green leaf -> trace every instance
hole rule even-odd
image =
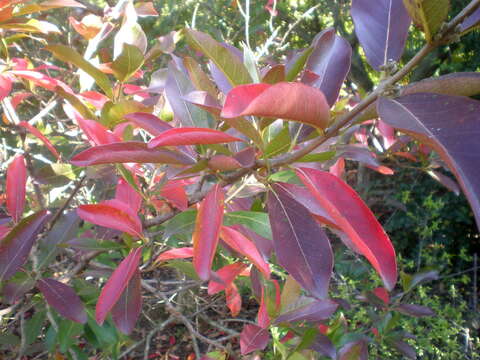
[[[276,182],[284,182],[292,184],[301,185],[302,185],[302,183],[293,170],[283,170],[285,171],[280,171],[273,174],[269,177],[269,181]]]
[[[200,64],[190,57],[186,57],[183,59],[183,63],[188,72],[190,78],[192,82],[196,89],[201,91],[205,91],[216,100],[218,91],[214,84],[201,68]]]
[[[68,350],[77,340],[75,337],[83,333],[83,325],[79,323],[70,320],[64,319],[59,323],[58,340],[61,353],[66,353]]]
[[[180,271],[186,275],[188,277],[195,280],[199,280],[199,278],[194,268],[192,263],[188,261],[176,260],[170,260],[166,265],[174,268]]]
[[[56,93],[68,101],[84,118],[93,120],[97,120],[97,118],[93,112],[89,109],[87,105],[82,102],[76,95],[69,93],[68,93],[59,87],[58,88],[57,86]]]
[[[288,126],[284,126],[281,131],[277,134],[275,136],[267,145],[265,149],[265,156],[268,158],[279,154],[285,152],[289,149],[291,141]]]
[[[251,77],[252,78],[254,83],[260,83],[260,77],[257,66],[257,62],[253,53],[249,47],[245,44],[243,44],[243,50],[244,64]]]
[[[172,235],[185,234],[192,234],[195,224],[197,213],[197,211],[193,210],[188,210],[182,212],[174,217],[166,223],[164,235],[165,238],[171,237]]]
[[[92,251],[113,250],[117,250],[125,248],[123,245],[113,241],[107,240],[101,240],[90,238],[82,238],[76,239],[71,241],[67,243],[62,243],[58,246],[73,248],[86,251]]]
[[[134,74],[140,69],[144,62],[144,57],[142,52],[136,46],[127,44],[125,43],[123,46],[123,50],[121,54],[114,60],[111,66],[113,72],[116,78],[121,82],[125,82]]]
[[[122,100],[117,103],[107,102],[102,109],[101,114],[101,123],[107,127],[112,128],[117,125],[121,123],[126,121],[124,118],[125,115],[136,112],[146,112],[151,113],[152,109],[146,106],[139,102],[132,100]]]
[[[322,162],[327,161],[331,159],[335,156],[336,152],[334,151],[326,151],[328,152],[316,153],[308,154],[296,161],[299,162]]]
[[[71,47],[63,45],[48,45],[45,49],[49,51],[57,58],[62,61],[73,64],[88,74],[93,77],[97,84],[105,93],[109,98],[113,98],[112,85],[107,76],[102,72],[85,59],[76,51]]]
[[[293,81],[297,78],[298,74],[302,71],[309,57],[313,51],[313,47],[310,47],[295,55],[295,57],[287,64],[285,80],[288,81]]]
[[[190,46],[199,51],[212,60],[215,65],[222,71],[232,86],[236,86],[238,85],[252,83],[252,80],[248,71],[240,59],[231,53],[228,49],[224,47],[209,35],[192,29],[185,29],[184,32],[186,40]]]
[[[421,26],[425,34],[426,39],[428,42],[432,42],[436,34],[444,22],[446,21],[450,7],[450,0],[403,0],[406,8],[413,20],[417,25]]]
[[[46,316],[46,310],[36,311],[34,315],[29,319],[25,323],[25,345],[28,346],[33,343],[34,343],[37,338],[41,332]]]
[[[227,226],[236,225],[238,224],[243,225],[260,235],[271,240],[272,238],[272,234],[269,219],[267,213],[251,211],[236,211],[234,212],[226,213],[224,219],[224,224]]]

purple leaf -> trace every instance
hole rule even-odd
[[[328,288],[333,266],[333,255],[329,240],[321,227],[316,222],[305,207],[291,197],[285,187],[279,183],[275,183],[268,197],[268,208],[273,237],[275,251],[280,265],[284,267],[304,288],[317,298],[325,298],[328,293]]]
[[[134,112],[136,113],[131,113],[124,116],[124,120],[125,119],[134,123],[138,126],[148,131],[151,135],[156,136],[160,135],[163,132],[167,130],[172,129],[171,125],[152,114],[148,113],[138,112]]]
[[[140,271],[137,269],[128,283],[122,294],[117,302],[111,310],[113,320],[118,329],[123,333],[128,335],[133,331],[141,310],[142,303],[141,288],[141,282]]]
[[[270,340],[268,329],[263,328],[259,326],[253,324],[249,324],[244,326],[240,336],[240,340],[241,354],[244,355],[257,350],[264,350]]]
[[[400,340],[391,340],[387,342],[390,344],[398,351],[403,355],[410,359],[414,359],[413,360],[417,359],[417,355],[415,350],[412,346],[405,342]]]
[[[428,307],[419,305],[411,304],[400,304],[394,309],[404,314],[416,317],[434,316],[435,312],[431,309]]]
[[[359,341],[350,342],[344,345],[339,351],[338,356],[338,360],[368,360],[368,350],[367,343],[363,340],[357,340]]]
[[[465,33],[472,30],[479,25],[480,21],[480,8],[478,8],[460,24],[460,29],[461,33]]]
[[[317,334],[317,336],[312,345],[311,344],[311,349],[312,349],[317,352],[334,360],[336,359],[336,351],[335,347],[329,338],[325,335],[321,334]]]
[[[165,149],[148,149],[146,143],[132,141],[130,142],[124,142],[95,146],[83,151],[72,158],[71,163],[77,166],[85,166],[103,164],[126,163],[159,163],[183,165],[192,165],[196,162],[190,157],[185,154]]]
[[[34,280],[25,273],[18,273],[24,275],[20,277],[15,277],[11,279],[6,283],[4,285],[2,289],[2,293],[3,297],[2,301],[9,304],[13,304],[19,299],[28,291],[33,288],[35,284]]]
[[[37,235],[41,230],[47,219],[49,214],[46,210],[42,210],[23,219],[3,238],[0,244],[0,282],[7,280],[16,273],[19,268],[26,262],[29,254]]]
[[[87,315],[85,311],[84,306],[79,297],[72,288],[56,280],[48,278],[38,280],[37,287],[43,294],[48,304],[54,308],[58,313],[66,318],[76,322],[84,324],[87,320]]]
[[[318,87],[324,94],[329,105],[333,106],[337,99],[341,88],[347,74],[350,68],[352,51],[350,44],[343,38],[335,34],[335,29],[330,28],[323,31],[316,36],[314,40],[314,49],[310,56],[306,65],[306,69],[311,71],[319,76],[317,80],[310,84],[311,86]]]
[[[477,138],[480,128],[479,116],[480,110],[480,102],[466,97],[441,95],[424,93],[404,96],[396,99],[380,98],[378,105],[378,111],[382,119],[390,125],[414,137],[434,149],[447,164],[456,177],[468,199],[475,215],[478,227],[480,227],[480,167],[478,166],[480,153],[480,143]]]
[[[402,0],[352,0],[351,14],[355,25],[355,32],[364,50],[368,61],[374,69],[379,70],[381,66],[386,64],[390,61],[398,61],[402,55],[407,37],[411,19],[404,5]]]
[[[275,321],[275,323],[290,322],[303,321],[316,322],[327,319],[337,310],[338,304],[332,300],[326,299],[324,300],[316,300],[308,304],[296,309],[292,310],[280,315]]]

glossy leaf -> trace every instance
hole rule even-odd
[[[96,204],[80,205],[77,209],[78,216],[84,220],[100,226],[102,226],[118,230],[125,232],[133,236],[142,237],[142,225],[140,220],[136,214],[128,211],[128,206],[119,201],[110,200],[102,203]]]
[[[227,95],[221,116],[225,118],[236,118],[241,116],[250,115],[287,119],[304,123],[323,129],[329,124],[329,106],[322,92],[316,88],[305,85],[301,83],[286,82],[282,82],[274,85],[266,84],[252,84],[239,86],[233,89]]]
[[[335,29],[330,28],[323,31],[316,36],[314,40],[314,49],[310,56],[306,65],[306,69],[311,71],[319,76],[317,80],[310,84],[311,86],[318,87],[324,94],[329,105],[333,106],[337,100],[340,90],[347,75],[350,69],[352,52],[350,44],[343,38],[335,34]]]
[[[56,280],[48,278],[44,278],[37,281],[37,287],[43,294],[48,304],[54,308],[58,313],[66,318],[79,323],[85,324],[87,321],[87,315],[84,306],[79,297],[72,288]]]
[[[397,282],[397,272],[395,251],[389,238],[371,211],[355,191],[338,177],[327,172],[305,168],[299,168],[296,173],[318,202],[332,218],[342,231],[346,233],[353,243],[370,262],[380,275],[387,289],[392,290]]]
[[[279,264],[285,268],[304,289],[308,291],[314,296],[320,298],[325,298],[328,293],[328,288],[333,266],[333,255],[329,240],[324,231],[316,222],[305,207],[291,197],[281,184],[277,183],[272,186],[272,190],[268,195],[268,209],[272,232],[275,251]]]
[[[124,179],[120,178],[117,183],[115,198],[116,199],[123,202],[129,206],[135,213],[139,212],[141,207],[142,199],[141,195]]]
[[[351,14],[355,25],[355,32],[365,52],[368,61],[374,69],[379,70],[382,65],[386,65],[390,61],[398,62],[402,55],[405,45],[411,20],[404,5],[402,0],[352,0]]]
[[[336,310],[339,305],[332,300],[326,299],[324,300],[316,300],[298,308],[294,309],[282,314],[276,318],[275,323],[277,324],[285,322],[307,321],[312,322],[316,322],[328,319]]]
[[[240,139],[229,135],[221,131],[204,128],[194,128],[184,127],[182,128],[174,128],[163,132],[148,143],[148,148],[153,148],[161,146],[197,145],[200,144],[218,144],[239,141],[243,141]]]
[[[432,42],[441,25],[446,21],[450,7],[450,0],[403,0],[406,7],[415,24],[419,25],[423,29],[426,38],[428,42]]]
[[[147,144],[140,142],[125,142],[102,145],[92,147],[74,156],[71,160],[71,164],[78,166],[86,166],[103,164],[124,163],[160,163],[182,165],[192,165],[195,163],[192,158],[182,153],[165,149],[148,149]]]
[[[259,350],[263,350],[268,344],[270,340],[270,336],[268,330],[253,324],[249,324],[245,325],[240,335],[240,342],[241,354],[245,355],[254,351]]]
[[[251,241],[241,233],[232,228],[226,226],[222,226],[220,236],[225,243],[234,250],[242,255],[246,256],[263,274],[267,280],[270,276],[270,268],[268,263],[266,263],[262,256],[253,242]]]
[[[425,93],[409,95],[392,100],[383,98],[379,100],[378,111],[382,119],[390,125],[405,133],[414,137],[437,152],[447,164],[456,177],[469,201],[475,215],[478,227],[480,224],[480,179],[478,163],[478,155],[480,151],[480,145],[476,135],[479,130],[478,114],[480,110],[480,102],[464,97],[429,94]]]
[[[170,62],[168,66],[168,76],[165,85],[165,94],[174,114],[174,118],[183,126],[190,127],[199,127],[210,128],[210,121],[207,112],[188,102],[185,98],[188,94],[195,90],[191,82],[188,78],[186,74],[179,70],[173,62]]]
[[[251,83],[252,80],[242,61],[238,57],[234,55],[225,47],[213,39],[210,35],[191,29],[185,29],[184,33],[188,44],[196,50],[200,51],[212,61],[225,76],[231,85],[234,86]]]
[[[123,49],[120,55],[112,62],[111,67],[113,73],[118,80],[122,82],[125,82],[129,80],[131,76],[135,74],[141,67],[143,65],[144,59],[143,53],[136,46],[127,44],[126,43],[123,45]]]
[[[142,246],[131,251],[129,255],[120,263],[104,286],[98,299],[96,307],[96,320],[99,325],[102,325],[107,315],[119,300],[131,279],[138,270],[139,263],[142,251]]]
[[[48,45],[45,49],[49,51],[57,58],[62,61],[73,64],[95,79],[97,84],[105,93],[111,99],[113,95],[112,90],[112,85],[106,75],[93,65],[82,57],[74,48],[64,45]]]
[[[224,213],[224,193],[221,186],[217,183],[209,192],[199,206],[194,231],[192,236],[193,240],[194,253],[193,264],[198,275],[203,280],[208,280],[210,277],[211,267],[219,239],[220,229],[223,221]]]
[[[184,248],[179,248],[168,250],[164,252],[163,252],[156,258],[155,262],[168,261],[168,260],[190,258],[194,256],[193,248],[191,247],[182,247]]]
[[[37,129],[25,121],[22,121],[18,123],[18,125],[24,128],[33,135],[43,142],[50,152],[58,159],[60,159],[60,155],[48,138],[47,138]]]
[[[153,114],[140,112],[134,112],[136,113],[131,113],[124,116],[125,119],[134,123],[149,132],[151,135],[156,136],[160,135],[163,132],[167,130],[172,129],[172,125],[162,120]]]
[[[25,161],[23,155],[17,155],[7,168],[6,191],[6,206],[7,210],[14,222],[18,222],[22,217],[25,205],[26,197],[26,193],[27,171]]]
[[[49,215],[47,211],[43,210],[33,214],[23,219],[14,227],[10,231],[2,240],[0,243],[0,282],[7,280],[15,274],[22,265],[26,262],[37,235],[42,229]]]
[[[215,277],[222,281],[224,283],[219,283],[212,278],[209,283],[208,288],[208,294],[213,295],[221,291],[230,286],[235,279],[247,266],[246,264],[239,262],[231,264],[225,266],[220,269],[215,273]]]
[[[141,281],[140,272],[137,268],[122,293],[120,297],[111,310],[113,320],[117,328],[123,333],[128,335],[132,332],[134,328],[141,311],[142,304],[141,287]]]

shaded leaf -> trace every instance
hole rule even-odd
[[[14,275],[17,271],[27,260],[29,254],[37,235],[42,229],[49,215],[49,214],[46,210],[42,210],[27,217],[20,221],[0,242],[0,282],[7,280]]]
[[[71,163],[77,166],[86,166],[103,164],[124,163],[159,163],[183,165],[192,165],[196,162],[192,158],[182,153],[166,149],[148,149],[147,144],[140,142],[125,142],[102,145],[92,147],[76,155],[71,159]]]
[[[447,164],[456,177],[472,208],[476,218],[477,226],[480,226],[480,179],[478,163],[478,155],[480,151],[480,144],[477,138],[479,127],[478,115],[480,110],[480,102],[465,97],[430,94],[425,93],[409,95],[392,100],[381,98],[378,104],[378,111],[382,119],[390,125],[405,133],[414,137],[437,152]]]
[[[26,197],[26,193],[27,171],[25,161],[23,155],[17,155],[7,168],[6,191],[6,206],[7,210],[14,222],[18,222],[22,217],[25,205]]]
[[[368,259],[379,274],[388,290],[392,290],[396,284],[397,274],[395,251],[387,235],[371,211],[355,191],[338,177],[327,172],[305,168],[298,168],[297,175],[306,186],[317,201],[333,219],[340,229],[347,234],[357,249]]]
[[[142,246],[131,251],[129,255],[123,260],[115,270],[103,288],[97,302],[95,318],[98,324],[102,325],[107,315],[119,300],[128,284],[136,272],[138,272],[138,267],[142,251]]]
[[[274,85],[264,84],[253,84],[238,86],[228,93],[222,111],[221,116],[225,118],[236,118],[241,116],[250,115],[281,118],[305,123],[323,129],[329,124],[329,107],[324,95],[320,90],[300,83],[294,83],[282,82]]]
[[[327,297],[329,284],[333,266],[333,255],[329,240],[321,227],[316,222],[305,207],[291,197],[282,184],[277,183],[272,186],[272,190],[268,196],[268,210],[272,230],[274,246],[278,261],[302,286],[306,290],[316,297],[323,298]]]
[[[402,0],[352,0],[351,13],[355,27],[355,32],[365,52],[368,61],[374,69],[379,70],[382,65],[386,65],[390,61],[398,62],[403,53],[411,20],[405,7]]]
[[[204,128],[196,128],[185,127],[181,128],[175,128],[167,130],[151,140],[148,144],[149,149],[161,146],[197,145],[200,144],[218,144],[239,141],[243,141],[240,139],[229,135],[221,131]]]
[[[270,340],[270,336],[268,330],[256,325],[250,324],[245,325],[240,335],[240,342],[241,354],[245,355],[254,351],[259,350],[263,350],[268,344]]]
[[[193,240],[194,253],[193,264],[198,275],[203,280],[208,280],[210,277],[211,267],[215,253],[219,238],[220,230],[223,221],[224,213],[224,193],[222,187],[217,183],[208,193],[199,205],[196,219],[195,228],[192,236]]]
[[[70,320],[83,324],[87,322],[87,315],[84,306],[79,297],[72,288],[56,280],[49,278],[44,278],[37,281],[37,288],[41,291],[49,305],[57,311],[61,315]]]
[[[312,345],[311,344],[311,348],[322,355],[326,356],[334,360],[336,359],[336,355],[337,355],[335,347],[332,342],[326,335],[322,334],[317,334],[315,339]]]
[[[328,319],[336,310],[338,306],[337,302],[327,299],[323,300],[316,300],[298,308],[294,309],[282,314],[275,319],[276,324],[287,322],[305,321],[312,322],[316,322]]]
[[[323,31],[316,36],[314,40],[314,49],[310,56],[306,65],[306,69],[312,71],[320,77],[310,85],[318,88],[324,93],[329,105],[333,106],[337,99],[345,78],[349,71],[351,63],[352,50],[350,44],[343,38],[335,34],[335,29],[330,28]]]
[[[400,304],[394,309],[404,314],[416,317],[434,316],[436,314],[433,310],[428,307],[419,305],[411,304]]]
[[[415,350],[412,346],[405,342],[397,339],[394,339],[390,340],[390,339],[386,341],[403,355],[409,359],[413,359],[413,360],[417,359],[417,355]]]
[[[140,272],[137,268],[128,283],[120,297],[111,310],[113,320],[117,328],[123,333],[128,335],[132,332],[134,328],[141,311],[142,304],[141,287],[141,281]]]
[[[115,199],[121,201],[126,204],[136,213],[140,211],[142,200],[142,196],[123,178],[119,178],[116,188]]]
[[[215,274],[215,278],[211,279],[208,286],[208,294],[213,295],[221,291],[230,286],[235,279],[247,266],[246,264],[239,262],[227,265],[218,270]],[[223,282],[223,284],[214,280],[217,278]]]
[[[36,282],[28,275],[24,272],[17,272],[17,274],[11,278],[8,282],[4,283],[1,293],[2,293],[2,301],[9,304],[13,304],[19,300],[25,293],[33,288]]]

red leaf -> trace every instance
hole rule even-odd
[[[205,128],[190,128],[185,127],[181,128],[175,128],[164,131],[149,142],[147,147],[152,148],[162,146],[196,145],[201,144],[216,144],[240,141],[242,140],[227,134],[221,131]]]
[[[129,255],[123,260],[115,270],[103,288],[97,302],[96,309],[96,322],[101,325],[104,321],[108,313],[114,306],[118,302],[129,282],[134,275],[137,270],[138,272],[138,267],[142,251],[142,246],[131,251]]]
[[[265,291],[263,287],[262,288],[262,294],[259,308],[257,316],[257,322],[259,326],[263,328],[267,328],[269,326],[270,322],[269,315],[268,316],[267,306],[265,298]]]
[[[232,171],[240,168],[243,166],[234,158],[226,155],[220,154],[216,155],[214,155],[208,162],[208,167],[212,169],[212,170],[221,171]]]
[[[72,288],[56,280],[48,278],[38,280],[37,287],[43,294],[48,304],[54,308],[61,315],[70,320],[83,324],[87,322],[87,315],[82,301]]]
[[[231,90],[227,95],[221,116],[225,118],[233,118],[248,115],[282,118],[309,124],[319,128],[323,129],[329,124],[329,106],[322,92],[319,90],[301,83],[285,82],[281,82],[273,85],[260,83],[256,84],[241,85]]]
[[[0,241],[10,230],[10,228],[4,225],[0,225]]]
[[[195,228],[193,234],[193,241],[194,253],[193,264],[198,275],[203,280],[208,280],[210,277],[211,266],[219,238],[220,228],[223,222],[224,210],[224,193],[222,187],[217,183],[209,192],[200,204],[196,219]]]
[[[386,289],[382,287],[378,287],[373,290],[373,293],[384,302],[387,307],[389,305],[390,299],[389,295]]]
[[[128,335],[132,332],[134,328],[139,315],[141,311],[142,302],[141,289],[141,281],[140,272],[137,268],[124,290],[119,299],[113,307],[111,311],[113,320],[118,329],[123,333]]]
[[[239,313],[241,309],[242,302],[241,297],[235,284],[231,282],[231,285],[225,289],[226,297],[226,302],[227,306],[230,310],[233,317],[236,317]]]
[[[162,253],[156,258],[155,262],[165,261],[173,259],[178,259],[189,258],[194,256],[193,248],[191,247],[185,247],[183,248],[179,248],[168,250]]]
[[[30,132],[33,135],[42,141],[51,153],[58,159],[60,159],[60,155],[55,148],[51,142],[37,129],[25,121],[21,121],[18,125],[24,128]]]
[[[21,218],[24,210],[26,193],[27,172],[25,162],[23,155],[18,155],[9,165],[7,170],[6,189],[6,206],[9,213],[15,222],[18,222]]]
[[[0,243],[0,282],[7,280],[16,273],[19,268],[27,261],[29,254],[37,235],[41,230],[49,214],[46,210],[43,210],[27,217],[21,221],[4,237]]]
[[[397,279],[397,272],[395,252],[390,240],[373,214],[355,191],[338,177],[327,172],[305,168],[299,168],[296,173],[319,203],[330,215],[343,232],[347,234],[355,245],[371,263],[381,276],[388,291],[393,289]]]
[[[240,336],[240,342],[241,354],[244,355],[257,350],[263,350],[268,344],[270,338],[268,330],[253,324],[249,324],[244,326]]]
[[[230,227],[222,226],[220,235],[223,241],[234,250],[242,255],[246,256],[264,275],[267,279],[270,278],[270,268],[268,263],[266,263],[262,256],[259,252],[255,244],[239,232]]]
[[[27,80],[32,81],[36,85],[44,88],[51,91],[55,91],[57,86],[64,90],[64,91],[68,93],[73,94],[72,89],[67,85],[61,81],[47,76],[44,74],[36,71],[26,70],[11,70],[10,73]]]
[[[119,178],[116,189],[115,199],[116,199],[128,205],[128,207],[132,209],[134,213],[138,213],[140,210],[142,201],[142,197],[138,193],[125,179]],[[136,181],[135,175],[131,174],[135,179]]]
[[[71,159],[71,163],[77,166],[85,166],[102,164],[125,163],[159,163],[183,165],[192,165],[196,162],[190,157],[181,153],[165,149],[148,149],[146,143],[130,141],[132,142],[124,142],[95,146],[88,149],[76,155]]]
[[[84,220],[92,223],[98,225],[122,231],[137,237],[142,237],[142,225],[140,220],[137,215],[130,210],[128,208],[125,204],[117,200],[110,200],[97,204],[80,205],[77,209],[78,216]]]
[[[2,100],[7,96],[10,94],[12,87],[12,82],[8,76],[0,76],[0,100]]]
[[[174,206],[183,211],[188,208],[188,198],[183,184],[175,180],[171,180],[161,188],[160,195],[173,204]]]
[[[246,264],[239,262],[227,265],[218,270],[215,275],[223,282],[223,284],[215,281],[214,279],[210,280],[208,287],[208,294],[213,295],[223,290],[227,287],[229,287],[234,280],[247,266]]]

